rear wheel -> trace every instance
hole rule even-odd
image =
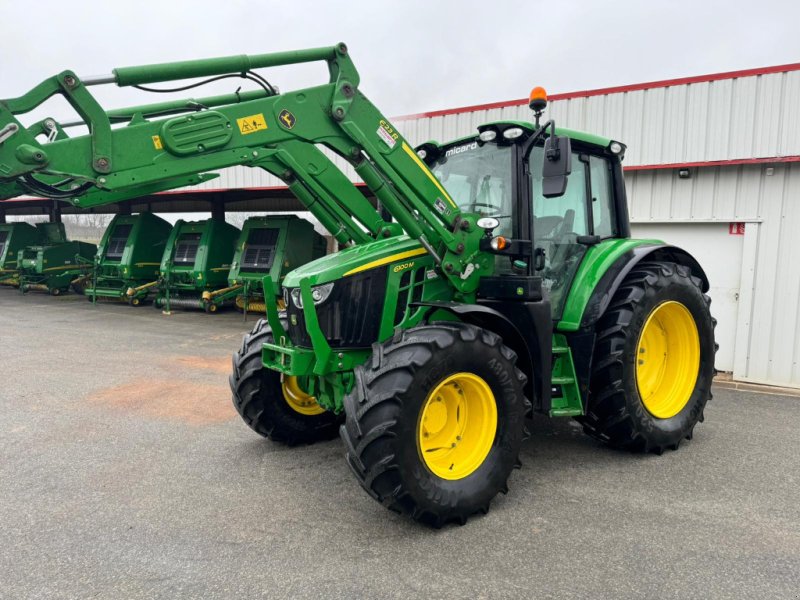
[[[410,515],[416,520],[438,527],[448,522],[464,523],[475,512],[487,512],[491,501],[498,493],[507,491],[507,480],[518,459],[521,444],[526,434],[525,421],[530,405],[522,393],[526,378],[515,366],[516,356],[495,333],[469,325],[456,323],[441,323],[407,330],[382,345],[376,345],[371,359],[355,371],[356,381],[352,391],[345,399],[346,424],[341,428],[341,436],[346,446],[348,463],[362,486],[374,498],[392,510]]]
[[[261,358],[262,345],[273,340],[271,329],[265,319],[260,319],[250,333],[244,337],[241,349],[233,355],[233,372],[229,379],[235,408],[247,425],[257,433],[274,441],[292,445],[331,439],[336,436],[341,418],[321,407],[314,398],[304,391],[302,381],[298,378],[286,376],[283,382],[278,372],[264,368]]]
[[[711,395],[710,389],[714,373],[714,321],[709,311],[710,300],[701,290],[699,279],[693,277],[687,267],[665,262],[651,262],[636,266],[627,276],[598,325],[588,411],[582,421],[586,432],[614,446],[639,451],[660,453],[667,449],[677,449],[682,439],[691,439],[695,425],[703,419],[704,408]]]

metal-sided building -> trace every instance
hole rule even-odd
[[[767,68],[556,95],[552,96],[548,114],[561,126],[598,133],[628,144],[624,163],[633,236],[660,238],[690,250],[707,270],[711,283],[712,311],[717,319],[717,369],[733,372],[734,379],[800,388],[800,250],[796,242],[800,227],[800,63]],[[414,144],[430,139],[445,140],[469,133],[481,122],[504,119],[531,119],[526,100],[418,114],[398,119],[398,125]]]
[[[773,67],[554,95],[546,113],[564,127],[597,133],[626,143],[625,165],[632,230],[635,237],[656,237],[692,251],[705,268],[711,282],[712,311],[717,319],[717,369],[732,372],[736,380],[800,388],[800,252],[794,242],[800,227],[800,63]],[[524,99],[396,117],[392,120],[413,145],[429,140],[445,141],[476,132],[477,124],[502,119],[531,120],[532,116]],[[236,194],[258,190],[263,201],[274,200],[277,211],[287,192],[282,182],[260,170],[237,167],[224,171],[221,178],[191,189],[191,194],[236,201]],[[355,179],[354,172],[339,158],[335,161]]]

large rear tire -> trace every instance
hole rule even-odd
[[[703,420],[705,405],[711,397],[715,351],[714,330],[715,322],[710,313],[710,298],[702,292],[700,281],[687,267],[667,262],[648,262],[636,266],[626,277],[598,324],[587,414],[581,419],[586,433],[616,447],[636,451],[661,453],[666,449],[677,449],[682,439],[691,439],[695,425]]]
[[[341,418],[319,406],[314,398],[306,394],[296,378],[287,378],[282,382],[278,372],[264,368],[261,358],[262,345],[273,340],[271,330],[266,319],[260,319],[249,334],[245,336],[240,350],[233,355],[233,372],[229,379],[234,406],[246,424],[258,434],[285,445],[307,444],[336,437]]]
[[[486,513],[493,498],[500,492],[507,492],[507,480],[513,468],[519,465],[518,457],[522,441],[528,435],[524,421],[531,407],[522,390],[527,377],[515,366],[516,355],[492,332],[469,325],[457,323],[440,323],[403,331],[386,343],[373,345],[373,356],[355,371],[356,380],[352,392],[344,399],[346,422],[341,428],[348,463],[362,487],[375,499],[394,511],[410,515],[416,520],[435,527],[451,522],[462,524],[475,512]]]

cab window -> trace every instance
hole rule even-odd
[[[611,167],[607,159],[595,156],[590,156],[589,163],[591,181],[592,201],[593,234],[602,238],[607,238],[616,236],[616,217],[614,209]]]

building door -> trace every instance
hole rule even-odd
[[[710,282],[711,312],[718,322],[715,332],[719,349],[716,356],[716,368],[721,371],[732,372],[734,363],[734,350],[739,304],[743,246],[744,235],[732,234],[728,222],[722,223],[631,223],[632,237],[658,239],[684,249],[694,256],[705,270]]]

